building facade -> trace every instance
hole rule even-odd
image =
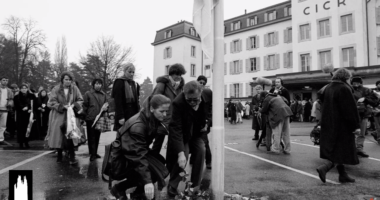
[[[293,97],[309,98],[316,99],[316,92],[332,78],[329,74],[324,74],[321,70],[324,66],[332,64],[334,68],[346,67],[355,75],[363,77],[364,85],[373,88],[375,83],[380,77],[380,0],[292,0],[229,19],[224,22],[225,27],[224,62],[224,88],[225,98],[245,98],[254,95],[255,77],[264,77],[272,79],[281,78]],[[155,48],[154,79],[164,73],[166,64],[177,62],[183,63],[188,72],[193,72],[194,64],[196,69],[194,73],[187,73],[185,77],[186,82],[192,80],[202,74],[212,78],[212,61],[202,56],[199,37],[191,36],[192,23],[186,22],[181,22],[170,27],[158,31],[154,44]],[[158,37],[174,27],[183,27],[183,36],[172,40],[164,39]],[[166,47],[173,47],[178,54],[170,60],[164,59],[163,52]],[[192,45],[196,48],[197,57],[192,57]]]

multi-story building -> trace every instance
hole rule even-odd
[[[292,0],[229,19],[224,22],[225,27],[224,64],[224,88],[225,98],[242,98],[254,95],[255,77],[264,77],[272,79],[282,78],[285,86],[291,93],[292,98],[296,95],[302,98],[316,98],[316,92],[330,81],[331,76],[320,71],[324,65],[332,64],[336,68],[346,67],[352,71],[354,75],[361,76],[366,86],[373,88],[376,81],[380,79],[380,0]],[[186,74],[185,81],[195,79],[200,73],[212,78],[212,61],[203,56],[200,47],[200,40],[192,27],[191,23],[183,21],[172,26],[158,31],[155,40],[154,78],[164,74],[167,65],[177,62],[182,63],[190,73]],[[173,54],[171,59],[165,59],[165,52],[167,48],[172,48]],[[173,31],[172,37],[165,39],[164,34]]]

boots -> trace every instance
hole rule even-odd
[[[326,176],[327,172],[333,168],[334,166],[334,164],[333,163],[329,161],[329,162],[324,164],[320,166],[316,169],[322,182],[325,183],[326,181]]]
[[[58,149],[57,152],[58,152],[57,159],[57,163],[61,163],[62,161],[62,156],[63,158],[62,153],[62,149]]]
[[[338,164],[337,169],[339,173],[339,182],[344,183],[348,183],[352,182],[351,183],[355,182],[355,179],[350,178],[346,172],[345,169],[344,165],[339,165]]]
[[[69,150],[69,164],[72,165],[79,163],[75,160],[75,153],[73,149],[71,150]]]

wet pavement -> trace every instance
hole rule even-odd
[[[313,146],[308,136],[314,124],[308,123],[291,123],[292,154],[288,155],[274,155],[267,152],[265,147],[255,148],[256,141],[252,141],[253,134],[250,121],[244,120],[244,124],[232,125],[226,122],[225,139],[226,144],[225,155],[225,192],[230,193],[254,194],[256,196],[269,196],[269,199],[334,199],[329,197],[335,196],[342,197],[337,199],[357,199],[361,196],[375,196],[380,197],[380,172],[379,168],[380,162],[380,146],[374,143],[369,135],[365,144],[365,149],[371,158],[360,158],[360,164],[355,166],[348,166],[347,171],[356,180],[356,184],[335,184],[331,183],[323,184],[318,178],[314,168],[324,162],[319,156],[318,146]],[[33,184],[34,200],[103,200],[114,199],[110,194],[106,183],[101,179],[101,172],[102,158],[92,162],[89,161],[88,149],[87,145],[82,145],[76,153],[78,164],[70,166],[67,160],[61,163],[56,163],[56,153],[49,150],[43,149],[43,142],[36,143],[31,150],[20,150],[14,147],[10,148],[5,145],[0,145],[0,200],[6,200],[9,192],[8,179],[8,171],[11,166],[18,170],[33,170],[34,180]],[[115,132],[102,133],[98,154],[104,155],[104,146],[114,140]],[[326,177],[333,182],[338,182],[338,174],[334,168]],[[209,184],[210,170],[205,170],[205,178],[204,185]],[[166,199],[166,187],[162,192],[156,194],[162,199]],[[161,153],[165,155],[165,148]],[[185,184],[181,184],[182,189]]]

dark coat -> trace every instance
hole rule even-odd
[[[268,117],[269,123],[272,129],[278,126],[278,124],[286,118],[292,116],[293,114],[290,108],[285,102],[282,97],[281,97],[277,95],[273,95],[269,94],[264,100],[262,106],[261,113],[268,115]]]
[[[36,121],[35,123],[39,126],[40,138],[46,136],[46,133],[49,121],[50,108],[47,105],[49,98],[47,94],[44,98],[43,96],[42,98],[41,93],[40,91],[38,98],[36,99],[36,103],[34,107],[34,108],[36,115]]]
[[[134,115],[139,112],[140,108],[139,103],[139,97],[140,87],[138,83],[132,80],[128,80],[124,78],[119,78],[114,81],[114,84],[112,90],[112,98],[114,99],[115,107],[115,116],[114,131],[117,131],[122,125],[119,124],[119,120],[123,119],[127,120]],[[128,81],[131,87],[132,91],[136,96],[135,95],[136,102],[130,103],[126,103],[125,86],[125,85],[124,81]]]
[[[228,107],[229,118],[230,117],[231,117],[231,121],[236,121],[237,116],[236,113],[237,107],[236,109],[236,104],[234,103],[230,103]]]
[[[86,92],[84,96],[83,97],[84,101],[82,106],[83,108],[83,115],[85,116],[85,120],[88,121],[96,120],[95,119],[98,114],[99,114],[101,109],[104,104],[105,103],[109,100],[109,96],[105,93],[102,91],[98,92],[93,89],[89,90],[91,91]]]
[[[306,118],[310,117],[311,113],[312,106],[310,102],[308,101],[307,101],[304,107],[304,117]]]
[[[205,88],[202,92],[202,98],[204,99],[205,105],[207,109],[207,116],[206,116],[208,127],[207,133],[211,132],[210,131],[210,127],[212,127],[212,90],[208,88]]]
[[[258,128],[259,130],[261,129],[259,123],[257,116],[260,108],[261,107],[261,103],[260,94],[256,94],[256,95],[252,97],[251,106],[251,110],[253,114],[252,125],[252,129],[255,130]]]
[[[277,94],[283,97],[288,101],[286,103],[289,107],[290,103],[290,95],[289,91],[284,87],[282,85]],[[272,88],[270,91],[270,93],[273,93],[275,90],[275,88]]]
[[[196,111],[186,102],[184,93],[180,93],[175,99],[172,104],[173,109],[172,112],[172,117],[169,126],[169,133],[167,155],[167,162],[172,164],[177,162],[177,157],[179,152],[185,152],[185,144],[188,144],[191,139],[196,138],[201,138],[203,133],[202,134],[201,129],[205,127],[206,123],[207,116],[208,110],[205,104],[203,97],[201,102],[197,111]]]
[[[174,89],[169,78],[169,75],[163,75],[165,76],[158,77],[156,80],[157,85],[155,87],[153,91],[152,95],[159,94],[161,94],[167,97],[172,101],[183,91],[184,81],[184,80],[181,76],[181,80],[180,84],[177,89]],[[163,124],[167,127],[168,127],[170,122],[172,110],[172,106],[170,106],[165,119],[163,122]],[[161,128],[160,127],[159,133],[161,133],[165,131]]]
[[[162,189],[165,185],[165,178],[169,175],[169,171],[165,168],[165,159],[159,154],[157,154],[150,150],[149,146],[152,144],[153,140],[157,135],[157,128],[162,125],[155,119],[148,119],[143,110],[129,119],[121,128],[117,133],[117,137],[119,137],[121,133],[123,134],[121,138],[122,147],[122,151],[128,163],[128,168],[127,170],[131,171],[130,176],[136,176],[142,185],[149,183],[153,183],[154,181],[158,181],[158,187]],[[160,161],[158,162],[151,162],[153,161]]]
[[[338,81],[332,81],[324,90],[321,96],[321,100],[323,104],[321,111],[322,116],[321,119],[320,153],[320,157],[331,161],[338,164],[348,164],[355,165],[359,163],[356,150],[355,140],[355,136],[353,133],[359,126],[359,115],[356,107],[356,103],[352,93],[352,89],[348,84]]]
[[[19,94],[14,97],[14,103],[16,114],[17,134],[17,139],[18,143],[22,143],[27,142],[27,140],[25,136],[29,122],[30,114],[32,114],[27,111],[30,110],[33,112],[31,105],[31,101],[36,102],[35,99],[36,99],[35,95],[28,92],[24,96],[20,91]],[[26,107],[29,109],[25,111],[22,110]],[[32,136],[33,135],[28,136],[31,138]],[[34,115],[35,119],[36,115]]]

